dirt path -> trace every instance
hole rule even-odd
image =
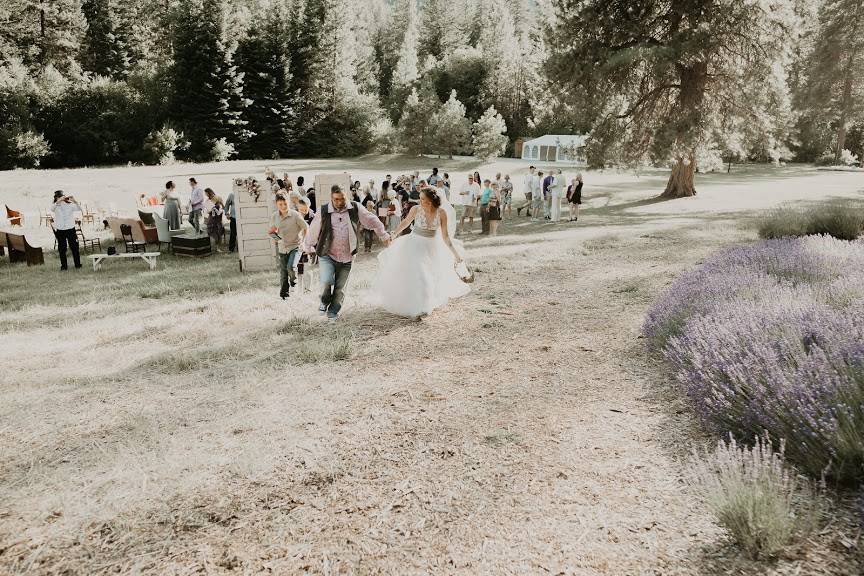
[[[697,433],[638,336],[644,313],[667,283],[720,246],[753,237],[731,220],[656,222],[642,218],[607,226],[608,219],[588,215],[577,227],[536,225],[520,234],[468,243],[479,275],[472,293],[418,324],[381,314],[365,306],[375,261],[360,260],[352,277],[354,291],[337,329],[353,333],[351,361],[298,361],[299,340],[332,339],[334,328],[316,319],[283,329],[290,318],[310,315],[311,297],[284,304],[273,295],[270,274],[258,278],[259,287],[195,300],[168,297],[146,303],[119,293],[107,302],[116,321],[94,309],[59,326],[72,340],[38,322],[14,321],[24,342],[42,341],[51,361],[17,347],[27,369],[10,372],[0,391],[0,574],[198,573],[687,575],[708,573],[704,555],[721,541],[720,533],[681,482],[681,462]],[[841,574],[834,567],[814,562],[808,574]],[[53,311],[49,303],[23,311],[39,319]],[[114,354],[93,355],[94,346],[108,347]],[[0,361],[12,361],[7,348]]]

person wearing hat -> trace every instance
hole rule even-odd
[[[81,268],[79,245],[76,230],[75,214],[83,210],[71,195],[66,195],[60,190],[54,192],[54,204],[52,208],[54,224],[54,232],[57,240],[59,256],[61,263],[61,271],[67,270],[67,246],[71,250],[75,269]]]

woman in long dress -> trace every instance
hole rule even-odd
[[[181,222],[180,199],[172,180],[166,183],[166,188],[162,195],[164,202],[164,217],[168,222],[170,230],[179,230],[181,227]]]
[[[561,203],[564,183],[564,179],[562,175],[561,170],[557,170],[553,175],[553,179],[549,186],[549,190],[551,199],[551,205],[550,216],[551,222],[556,223],[560,221],[561,215]]]
[[[408,215],[391,235],[393,243],[378,256],[379,269],[373,293],[377,295],[378,304],[391,313],[406,317],[421,317],[446,304],[449,299],[465,295],[471,290],[460,278],[455,269],[455,265],[462,262],[461,247],[453,238],[456,226],[455,209],[433,188],[428,186],[421,189],[419,204],[411,208]],[[413,232],[401,238],[400,233],[414,222]]]

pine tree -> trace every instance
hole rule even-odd
[[[415,87],[409,95],[405,104],[403,113],[398,127],[402,142],[407,153],[418,155],[431,151],[434,146],[435,127],[433,122],[436,111],[440,108],[441,104],[437,97],[431,89],[424,89],[421,95]]]
[[[416,0],[399,0],[395,11],[394,20],[404,31],[400,44],[398,60],[393,77],[393,90],[408,88],[418,77],[418,21]]]
[[[4,23],[4,33],[8,35],[11,43],[17,46],[18,52],[22,59],[33,71],[42,70],[50,66],[64,73],[69,73],[76,68],[80,41],[86,27],[86,22],[82,13],[80,0],[4,0],[11,8],[8,21]]]
[[[321,57],[324,41],[324,25],[327,18],[327,0],[306,0],[301,14],[299,4],[294,4],[291,9],[289,21],[293,22],[289,36],[290,57],[289,64],[291,101],[290,106],[294,114],[295,122],[291,130],[293,137],[290,143],[290,154],[295,155],[301,154],[307,149],[306,142],[309,133],[313,131],[324,115],[325,107],[320,88],[324,73],[323,61]]]
[[[458,14],[456,0],[425,0],[421,15],[421,22],[418,47],[419,56],[423,59],[430,57],[438,62],[446,57],[459,47],[467,46],[467,42],[461,33],[459,27],[454,25],[454,14]]]
[[[663,196],[671,198],[695,195],[696,150],[715,144],[715,129],[721,125],[721,111],[742,117],[767,110],[753,109],[768,99],[750,100],[740,88],[748,79],[765,75],[776,66],[786,66],[788,30],[795,28],[794,13],[781,2],[766,11],[761,4],[731,0],[674,0],[666,4],[648,0],[585,0],[577,3],[555,0],[555,21],[545,34],[551,41],[550,77],[575,106],[582,108],[592,125],[592,134],[610,136],[618,162],[636,163],[667,160],[673,168]]]
[[[484,161],[497,157],[504,153],[509,139],[504,135],[507,131],[506,124],[501,116],[493,106],[488,108],[481,118],[473,125],[473,133],[472,144],[474,151],[474,156]]]
[[[465,117],[466,110],[464,105],[458,100],[456,91],[452,90],[449,98],[434,115],[431,121],[434,131],[434,151],[439,154],[447,154],[451,160],[454,154],[464,153],[471,140],[471,122]]]
[[[241,150],[242,156],[254,158],[269,158],[285,156],[290,151],[291,125],[293,119],[290,108],[289,75],[289,58],[284,40],[286,33],[285,17],[281,11],[275,8],[254,18],[255,24],[240,41],[235,55],[238,71],[243,74],[244,84],[243,96],[249,101],[243,112],[243,117],[250,135]]]
[[[838,163],[842,152],[846,145],[846,139],[849,128],[857,122],[864,123],[864,0],[826,0],[820,10],[818,31],[812,54],[809,59],[807,93],[808,117],[821,119],[835,131],[831,148],[834,162]]]
[[[242,76],[238,74],[223,40],[223,28],[224,6],[222,0],[181,0],[176,10],[174,21],[175,46],[172,80],[171,116],[190,142],[189,154],[195,159],[202,160],[208,159],[216,141],[224,138],[228,143],[236,145],[242,141],[245,135],[242,108],[245,103],[242,97]]]
[[[113,8],[109,0],[84,0],[82,4],[82,10],[87,22],[87,28],[82,48],[81,63],[84,70],[106,77],[123,78],[128,74],[129,60],[126,49],[117,33],[118,26],[113,12]]]

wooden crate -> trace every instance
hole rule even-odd
[[[211,245],[209,236],[183,235],[176,235],[171,238],[172,244],[172,250],[175,255],[197,257],[205,257],[211,255]]]

